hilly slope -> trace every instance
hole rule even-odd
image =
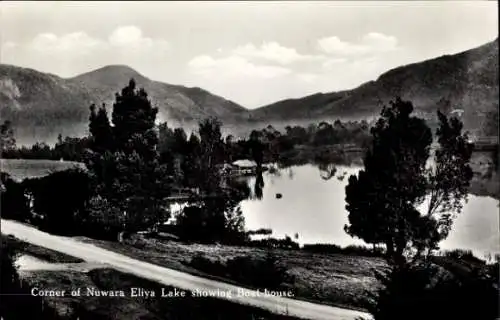
[[[499,89],[498,84],[498,39],[480,47],[453,55],[447,55],[433,59],[396,68],[384,73],[375,81],[371,81],[351,90],[329,93],[320,93],[302,98],[282,101],[256,109],[251,111],[251,117],[254,121],[289,120],[317,119],[339,117],[357,118],[374,116],[380,112],[381,106],[396,96],[411,100],[414,104],[418,113],[427,117],[432,117],[438,108],[453,109],[464,109],[463,115],[466,126],[470,128],[478,128],[484,119],[490,111],[498,110]]]
[[[139,87],[144,87],[148,93],[154,105],[159,107],[159,120],[175,123],[191,122],[211,116],[216,116],[226,122],[236,122],[247,117],[247,110],[239,105],[199,88],[189,88],[150,80],[129,67],[117,65],[108,66],[68,79],[30,69],[1,64],[0,69],[0,119],[10,119],[14,124],[18,143],[30,143],[41,140],[50,142],[54,141],[58,134],[69,135],[83,135],[86,131],[90,104],[94,103],[98,104],[106,103],[110,109],[114,99],[115,93],[125,86],[131,78],[135,79]]]

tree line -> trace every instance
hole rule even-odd
[[[236,137],[230,134],[222,138],[218,159],[220,161],[231,162],[238,159],[251,159],[261,162],[277,162],[284,165],[301,164],[305,162],[315,162],[320,155],[322,147],[340,146],[338,152],[346,145],[351,145],[363,150],[368,146],[371,138],[369,130],[371,126],[365,121],[353,121],[343,122],[337,119],[334,123],[322,122],[304,127],[298,125],[286,126],[283,132],[276,129],[271,125],[259,130],[254,130],[246,137]],[[89,136],[81,137],[65,137],[59,135],[54,147],[42,142],[38,142],[30,146],[16,146],[12,124],[6,120],[2,125],[2,141],[6,141],[2,150],[2,157],[8,159],[39,159],[84,162],[86,152],[91,146],[92,141]],[[177,170],[182,170],[183,161],[188,162],[199,153],[200,143],[199,132],[193,132],[189,136],[183,128],[170,128],[167,123],[157,125],[158,137],[158,151],[160,155],[159,163],[167,163],[173,168],[177,162]],[[99,121],[105,121],[103,112],[107,112],[105,106],[97,107],[93,104],[94,120],[98,129]],[[224,125],[218,121],[218,126]]]

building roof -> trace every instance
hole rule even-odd
[[[233,162],[232,165],[240,167],[256,167],[257,165],[255,161],[250,160],[246,159],[241,159],[243,160],[238,160]]]

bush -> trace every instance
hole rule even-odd
[[[413,266],[407,266],[397,269],[393,268],[388,274],[378,274],[377,278],[382,282],[383,287],[379,293],[376,305],[372,306],[371,312],[375,320],[387,320],[406,319],[410,320],[425,319],[477,319],[492,320],[496,319],[498,310],[498,288],[496,281],[498,280],[477,272],[471,272],[466,275],[454,275],[434,265],[424,264]]]
[[[47,231],[60,234],[71,235],[80,232],[78,222],[81,217],[84,213],[86,204],[90,198],[91,193],[90,186],[90,179],[85,171],[78,169],[67,169],[69,170],[55,172],[47,176],[41,178],[29,179],[22,181],[26,189],[32,193],[34,198],[33,206],[34,212],[43,217],[40,227]]]
[[[242,283],[255,287],[273,290],[279,289],[285,283],[293,282],[294,278],[287,273],[287,269],[273,254],[268,253],[264,259],[255,258],[248,256],[242,256],[231,259],[227,261],[227,271],[230,276],[230,278]]]
[[[107,240],[116,241],[118,238],[118,234],[124,230],[124,214],[115,206],[114,206],[105,199],[99,196],[93,196],[88,202],[86,207],[85,214],[80,217],[79,222],[82,234],[93,238]]]
[[[232,245],[243,244],[247,241],[247,237],[244,231],[244,220],[243,215],[239,207],[230,207],[226,205],[224,199],[216,199],[209,201],[201,206],[193,205],[185,207],[182,212],[177,218],[178,236],[185,241],[191,241],[203,243],[210,243],[219,242]]]
[[[198,253],[191,260],[189,264],[191,266],[210,275],[217,276],[226,276],[226,269],[225,265],[218,260],[214,261],[203,256],[202,254]]]
[[[219,261],[213,261],[200,254],[193,257],[189,264],[193,267],[208,274],[221,277],[225,277],[246,285],[257,288],[275,290],[280,288],[287,284],[293,283],[294,277],[288,274],[287,269],[272,253],[268,252],[265,258],[259,258],[248,256],[239,256],[228,260],[225,264]]]
[[[485,261],[482,260],[473,255],[472,251],[470,250],[456,249],[455,250],[445,251],[443,256],[457,260],[467,261],[472,263],[481,264],[485,264]]]
[[[3,187],[0,192],[1,196],[0,201],[0,211],[3,218],[12,219],[20,221],[24,221],[28,220],[31,216],[31,214],[27,197],[25,195],[25,189],[22,183],[14,181],[8,174],[4,172],[0,172],[1,183]]]
[[[323,253],[338,254],[358,256],[377,257],[383,257],[385,251],[381,248],[377,248],[371,249],[367,247],[363,246],[351,245],[344,247],[339,246],[334,244],[306,244],[303,246],[303,250],[316,253]]]
[[[276,248],[288,250],[289,249],[299,249],[299,246],[300,247],[298,243],[293,241],[289,236],[287,236],[283,239],[270,238],[257,240],[247,241],[247,245],[251,247],[266,248],[271,248],[276,249]]]

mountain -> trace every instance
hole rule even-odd
[[[71,78],[64,78],[30,69],[0,64],[0,119],[10,119],[14,125],[18,142],[23,143],[31,143],[35,140],[54,141],[58,134],[69,135],[81,135],[86,133],[89,113],[89,106],[93,103],[99,104],[106,103],[110,111],[114,100],[115,93],[125,86],[131,78],[135,79],[139,87],[143,87],[148,93],[152,101],[159,109],[159,120],[178,124],[188,122],[193,122],[206,117],[215,116],[225,122],[237,122],[248,117],[246,109],[235,103],[213,94],[200,88],[191,88],[154,81],[149,79],[127,66],[117,65],[108,66]]]
[[[251,120],[256,121],[287,121],[309,119],[320,119],[340,117],[355,118],[366,118],[378,115],[381,109],[381,105],[386,104],[396,96],[413,101],[417,113],[426,117],[434,117],[437,109],[462,109],[465,126],[471,128],[478,128],[490,112],[498,112],[499,89],[498,66],[498,39],[480,47],[452,55],[447,55],[433,59],[396,68],[384,73],[376,80],[365,83],[355,89],[329,93],[320,93],[297,99],[291,99],[277,102],[251,111]]]
[[[145,88],[154,104],[159,108],[159,120],[191,129],[199,119],[215,115],[223,122],[225,131],[238,135],[247,135],[250,129],[272,124],[277,128],[293,122],[303,125],[324,120],[373,118],[379,114],[382,105],[387,103],[396,96],[413,101],[418,114],[432,120],[438,108],[447,111],[463,109],[462,118],[467,129],[478,129],[498,118],[499,97],[498,76],[498,39],[480,47],[452,55],[447,55],[433,59],[396,68],[384,73],[376,80],[365,83],[354,89],[328,93],[319,93],[302,98],[285,100],[253,110],[248,110],[237,104],[202,89],[173,85],[151,80],[129,67],[121,65],[111,65],[71,78],[64,78],[30,69],[0,64],[0,119],[10,119],[15,127],[17,141],[22,144],[38,141],[54,142],[58,134],[80,136],[86,133],[90,103],[106,103],[110,111],[116,93],[127,84],[130,78],[134,78],[139,86]]]

